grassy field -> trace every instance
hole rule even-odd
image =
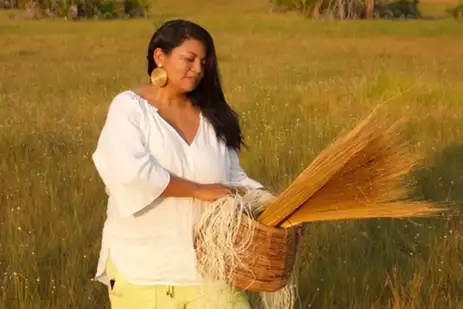
[[[428,21],[320,22],[305,20],[295,14],[269,14],[265,1],[249,0],[244,7],[237,1],[193,1],[181,6],[181,1],[159,0],[154,7],[154,17],[148,20],[88,22],[74,23],[62,21],[21,21],[8,19],[5,12],[0,17],[0,309],[79,309],[108,308],[104,286],[90,280],[95,271],[101,231],[106,209],[104,190],[90,160],[110,101],[118,91],[137,87],[145,81],[145,50],[154,27],[166,18],[185,17],[197,21],[209,29],[215,38],[227,99],[240,113],[249,149],[242,153],[242,165],[250,175],[277,191],[288,185],[336,135],[352,126],[378,103],[386,102],[382,112],[393,117],[408,116],[403,134],[412,149],[426,156],[425,165],[409,176],[414,181],[413,194],[458,208],[463,204],[463,24],[450,20]],[[300,308],[336,308],[453,309],[463,308],[463,218],[458,217],[414,220],[373,220],[358,222],[317,223],[309,227],[301,255]]]

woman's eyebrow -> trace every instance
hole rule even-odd
[[[185,51],[188,53],[192,54],[196,57],[199,57],[197,54],[191,51]],[[204,58],[200,59],[202,61],[206,60],[206,55]]]

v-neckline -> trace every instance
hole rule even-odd
[[[198,127],[194,136],[191,142],[192,143],[188,143],[178,130],[173,127],[165,118],[160,115],[159,110],[158,108],[153,105],[146,99],[141,95],[135,91],[130,91],[133,93],[139,98],[143,101],[151,108],[155,111],[156,114],[161,120],[169,129],[171,131],[176,135],[187,148],[191,148],[195,143],[199,136],[202,128],[203,116],[201,110],[199,112],[199,122]]]
[[[159,114],[159,110],[155,107],[150,104],[155,110],[156,113],[161,120],[183,143],[186,147],[191,148],[195,143],[200,133],[202,126],[202,114],[200,110],[199,114],[199,122],[198,127],[194,136],[190,144],[184,138],[177,129],[170,124],[166,119]]]

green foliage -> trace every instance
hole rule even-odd
[[[447,15],[448,15],[456,19],[463,19],[463,2],[453,7],[448,8],[446,11]]]
[[[395,1],[386,1],[378,2],[375,6],[375,14],[376,18],[381,18],[392,19],[403,18],[407,19],[412,18],[420,18],[421,14],[419,8],[419,0],[397,0]]]
[[[322,17],[329,18],[354,19],[365,18],[365,9],[366,11],[365,1],[361,0],[271,0],[270,2],[273,7],[285,9],[294,9],[299,11],[309,17],[318,17],[313,10],[318,5],[319,9],[318,12]],[[410,18],[420,18],[421,14],[419,8],[419,0],[397,0],[393,1],[375,1],[374,14],[375,18],[387,19]]]
[[[290,9],[298,9],[300,8],[301,0],[270,0],[270,4],[275,8]]]
[[[149,10],[149,0],[38,0],[39,7],[43,12],[47,12],[47,15],[55,17],[67,17],[71,19],[87,19],[92,18],[101,19],[116,18],[139,17],[146,16]]]
[[[270,0],[270,5],[271,3],[272,8],[281,10],[285,11],[290,10],[296,10],[304,14],[306,14],[309,10],[311,8],[315,5],[316,1],[317,0]]]
[[[141,12],[145,14],[143,15],[148,15],[150,11],[150,7],[151,1],[147,0],[126,0],[125,3],[125,12],[131,16],[136,16],[136,14]]]

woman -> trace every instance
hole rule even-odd
[[[202,298],[199,294],[201,279],[196,270],[196,260],[193,240],[195,223],[199,220],[201,206],[231,193],[231,187],[263,188],[261,184],[249,178],[240,166],[238,154],[243,141],[237,117],[224,98],[219,78],[216,55],[213,41],[209,33],[197,24],[183,20],[174,20],[166,23],[155,32],[148,46],[148,72],[151,82],[136,91],[127,90],[116,95],[111,103],[93,158],[96,168],[104,183],[109,197],[107,216],[103,231],[102,243],[96,278],[109,286],[109,295],[112,309],[184,308],[189,309],[202,308]],[[227,309],[249,308],[249,304],[242,292],[236,291]]]

